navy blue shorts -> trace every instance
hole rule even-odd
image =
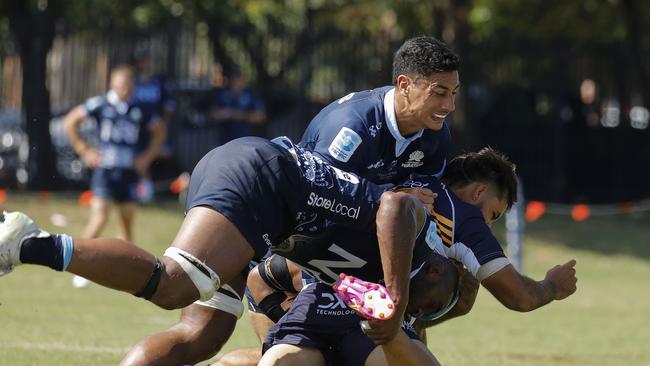
[[[186,212],[197,206],[206,206],[212,208],[222,214],[235,225],[254,250],[256,258],[263,258],[268,252],[271,245],[271,239],[278,231],[287,231],[291,226],[293,218],[285,198],[291,196],[300,179],[300,173],[292,156],[283,148],[264,139],[253,137],[247,137],[232,141],[208,152],[197,164],[191,176],[187,199]]]
[[[363,319],[350,309],[344,303],[335,293],[330,286],[322,283],[315,283],[305,287],[296,298],[289,312],[276,324],[269,331],[263,345],[263,353],[276,344],[287,344],[318,349],[323,355],[328,365],[362,366],[376,345],[362,332],[359,324]],[[418,339],[414,333],[406,329],[405,330],[409,337]]]
[[[138,201],[137,188],[139,180],[139,176],[136,171],[132,169],[114,168],[107,169],[103,168],[98,168],[93,171],[90,183],[90,186],[94,196],[112,200],[119,203],[134,202]]]
[[[243,137],[218,147],[207,153],[196,166],[191,176],[186,208],[186,212],[197,206],[207,206],[219,212],[235,225],[254,250],[256,259],[264,258],[269,253],[271,246],[278,244],[295,232],[301,223],[299,218],[314,218],[308,223],[320,231],[335,223],[371,232],[375,231],[375,218],[382,190],[368,182],[329,166],[307,152],[297,149],[293,152],[271,141],[255,137]],[[299,263],[308,261],[309,253],[304,257],[294,253],[297,257],[284,256]]]

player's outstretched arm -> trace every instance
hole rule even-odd
[[[81,106],[77,106],[65,115],[63,122],[66,135],[72,147],[75,152],[88,167],[93,168],[98,166],[100,162],[100,156],[98,151],[87,144],[80,135],[78,129],[81,124],[85,119],[87,114],[85,109]]]
[[[379,344],[384,343],[395,337],[401,325],[401,321],[407,306],[409,295],[409,277],[415,238],[425,219],[426,215],[424,207],[411,195],[401,192],[384,192],[381,197],[380,206],[376,217],[377,235],[385,283],[391,297],[395,303],[396,309],[394,316],[387,320],[369,321],[372,328],[366,333],[374,342]]]
[[[548,271],[544,280],[540,281],[536,281],[525,276],[517,272],[512,265],[508,265],[491,276],[483,280],[482,284],[505,306],[512,310],[526,312],[534,310],[549,303],[554,300],[561,300],[569,296],[575,292],[577,280],[575,267],[576,261],[571,260],[564,264],[555,266]]]

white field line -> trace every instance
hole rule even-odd
[[[128,351],[129,347],[112,347],[90,346],[75,345],[59,343],[44,343],[20,342],[18,343],[0,344],[0,348],[14,348],[32,350],[36,349],[50,351],[48,350],[63,351],[85,353],[101,353],[120,354],[124,354]]]
[[[19,342],[21,343],[1,344],[0,342],[0,348],[32,350],[59,351],[86,353],[126,354],[130,347],[110,347],[90,346],[72,345],[60,343],[45,343]],[[210,360],[217,360],[223,356],[223,353],[220,352]]]

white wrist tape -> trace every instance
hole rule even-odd
[[[214,293],[220,286],[220,279],[217,273],[211,269],[201,261],[192,255],[176,247],[170,247],[164,252],[164,256],[171,258],[179,264],[189,277],[200,294],[200,299],[204,301],[210,299]]]

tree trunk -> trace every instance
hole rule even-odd
[[[22,64],[23,88],[22,101],[23,109],[26,120],[26,130],[29,140],[29,160],[28,164],[29,182],[29,188],[43,190],[53,188],[58,182],[56,170],[56,157],[53,151],[49,130],[49,124],[51,117],[49,94],[46,83],[47,70],[46,65],[46,59],[53,42],[55,27],[54,17],[47,11],[36,10],[30,12],[28,5],[18,6],[10,18],[10,26],[17,40]]]
[[[638,92],[641,96],[643,105],[648,105],[650,99],[646,90],[648,83],[650,79],[645,69],[645,63],[643,60],[643,47],[641,38],[642,32],[641,26],[642,22],[640,18],[643,16],[639,9],[640,7],[637,0],[624,0],[620,2],[627,33],[627,37],[625,42],[626,50],[629,55],[629,63],[633,71],[629,75],[635,92]]]

